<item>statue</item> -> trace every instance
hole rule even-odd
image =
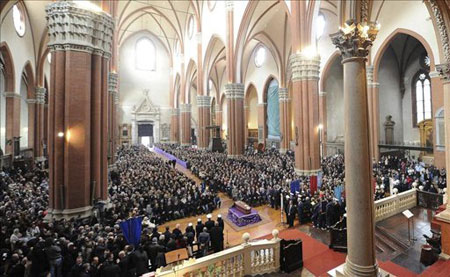
[[[386,144],[393,144],[394,142],[394,127],[395,123],[396,122],[392,121],[392,117],[391,115],[387,115],[386,118],[386,120],[383,125],[384,125],[385,131],[385,140]]]

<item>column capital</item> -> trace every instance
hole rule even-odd
[[[445,64],[440,64],[436,65],[436,69],[439,73],[440,76],[442,80],[446,82],[450,82],[450,63],[443,63]]]
[[[227,99],[243,99],[244,97],[244,84],[240,83],[228,83],[230,84],[225,84],[225,94]]]
[[[289,97],[288,89],[286,88],[279,88],[278,95],[279,93],[279,102],[286,102],[290,100]]]
[[[46,7],[46,16],[48,29],[49,41],[48,45],[53,51],[58,50],[67,50],[87,52],[101,55],[107,58],[111,58],[113,37],[114,31],[114,19],[108,14],[100,10],[96,11],[86,9],[74,2],[70,1],[59,1],[50,3]]]
[[[439,7],[437,3],[439,1],[435,0],[429,0],[430,5],[436,21],[437,29],[438,29],[442,44],[443,44],[443,49],[445,60],[450,63],[450,52],[449,37],[446,25],[445,20]]]
[[[4,92],[5,99],[6,98],[16,98],[20,99],[21,97],[20,95],[15,93],[16,92]]]
[[[221,107],[219,105],[215,105],[215,112],[217,113],[218,112],[222,112]]]
[[[37,102],[37,100],[35,99],[26,99],[27,104],[36,104]]]
[[[210,107],[211,105],[211,97],[207,95],[197,95],[197,106],[200,107]]]
[[[319,93],[319,97],[325,97],[327,94],[328,93],[324,91],[320,91]]]
[[[36,102],[38,104],[45,104],[45,99],[47,92],[46,88],[42,87],[37,87],[35,88]]]
[[[233,1],[227,1],[229,0],[225,1],[225,4],[227,11],[233,11],[234,7],[234,5]]]
[[[369,50],[373,43],[377,35],[379,29],[379,25],[374,22],[357,22],[353,19],[349,19],[344,25],[338,32],[330,35],[333,44],[339,49],[344,60],[350,58],[366,58],[368,54]]]
[[[118,93],[118,74],[114,72],[110,72],[108,75],[108,92],[112,94]]]
[[[180,104],[180,113],[190,113],[191,111],[191,104],[187,103],[183,104]]]
[[[291,68],[292,73],[292,77],[291,77],[293,81],[308,80],[318,80],[320,76],[320,55],[309,55],[302,53],[295,53],[290,56],[289,60]]]
[[[180,109],[178,108],[172,108],[171,111],[171,115],[174,116],[179,116],[180,112]]]

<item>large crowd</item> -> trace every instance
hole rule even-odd
[[[134,146],[120,149],[115,167],[111,172],[111,183],[109,187],[109,198],[112,204],[84,219],[58,220],[50,222],[44,221],[48,204],[48,179],[47,172],[38,168],[22,170],[18,169],[4,170],[0,175],[0,230],[0,275],[11,276],[81,276],[137,276],[165,265],[165,252],[180,248],[188,248],[190,255],[200,256],[223,249],[223,226],[221,219],[215,225],[211,218],[203,224],[199,218],[195,229],[190,226],[183,231],[178,228],[159,233],[158,225],[173,219],[207,213],[215,209],[215,195],[208,187],[198,184],[173,168],[146,148]],[[133,246],[128,243],[123,235],[119,223],[131,217],[142,217],[142,234],[140,244]]]
[[[289,225],[293,225],[296,217],[301,223],[312,221],[314,226],[323,229],[330,228],[340,220],[345,212],[345,190],[337,198],[335,189],[344,185],[344,157],[340,155],[324,158],[322,162],[322,173],[317,191],[311,191],[309,177],[295,177],[293,152],[282,154],[273,149],[259,152],[249,148],[242,157],[230,159],[225,154],[171,145],[158,146],[187,162],[191,171],[203,181],[200,185],[173,168],[171,161],[165,161],[142,146],[124,147],[118,150],[117,160],[110,172],[109,198],[112,204],[100,209],[89,218],[45,222],[48,204],[48,173],[38,167],[31,169],[4,169],[0,174],[0,275],[13,276],[73,276],[137,276],[166,264],[164,253],[175,249],[186,248],[190,256],[202,256],[223,249],[223,220],[219,217],[214,221],[209,214],[206,221],[199,218],[196,224],[189,223],[184,230],[179,226],[172,230],[158,231],[165,222],[179,218],[210,213],[221,204],[217,192],[222,190],[235,200],[242,200],[253,206],[268,204],[278,210],[282,205]],[[375,200],[413,188],[435,193],[444,193],[446,185],[446,172],[417,161],[387,156],[373,165]],[[141,242],[134,246],[127,242],[120,228],[120,222],[131,217],[142,217],[142,231]],[[299,189],[291,192],[290,184],[298,179]]]

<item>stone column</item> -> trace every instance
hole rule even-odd
[[[199,118],[201,117],[202,121],[199,120],[199,130],[198,132],[199,136],[199,140],[198,147],[201,149],[205,149],[208,147],[209,143],[209,137],[210,130],[205,128],[210,125],[210,113],[211,101],[211,97],[206,95],[198,95],[197,98],[197,102]],[[200,122],[202,123],[201,125]]]
[[[51,77],[51,93],[49,99],[49,173],[50,181],[49,192],[50,196],[48,217],[61,217],[86,216],[90,214],[93,199],[107,201],[107,196],[108,104],[108,66],[111,50],[114,23],[111,17],[103,12],[95,12],[81,8],[74,2],[59,1],[50,3],[46,8],[49,39],[48,45],[52,52]]]
[[[181,145],[184,146],[190,146],[191,144],[191,104],[181,104],[180,107],[181,127]]]
[[[294,118],[296,134],[295,141],[295,172],[299,175],[316,175],[320,170],[319,126],[319,105],[318,86],[320,63],[320,57],[317,55],[300,53],[291,55],[290,59],[292,71],[293,93],[293,98],[294,104],[297,108],[294,112],[295,116]]]
[[[179,144],[180,142],[179,131],[180,127],[179,123],[180,119],[180,110],[177,108],[172,108],[171,115],[171,136],[170,140],[172,144]]]
[[[108,149],[109,163],[111,164],[115,162],[115,157],[117,146],[117,142],[118,138],[117,133],[119,127],[117,124],[117,105],[119,95],[118,94],[118,74],[114,72],[110,72],[108,78],[108,89],[109,93],[108,104],[108,119],[109,117],[108,124],[109,144]]]
[[[440,254],[449,260],[450,256],[450,179],[448,175],[450,167],[450,63],[442,64],[437,66],[437,70],[441,73],[443,83],[444,103],[444,113],[445,135],[445,160],[447,172],[447,200],[446,209],[438,214],[436,218],[439,222],[441,226],[442,238],[442,250],[443,254]]]
[[[37,152],[36,151],[36,156],[39,157],[43,157],[44,155],[44,151],[43,146],[44,142],[45,122],[45,117],[44,113],[45,107],[46,89],[42,87],[36,87],[36,92],[35,90],[36,98],[36,143],[35,147]]]
[[[244,85],[239,83],[231,83],[225,85],[225,92],[227,103],[227,107],[228,119],[227,123],[228,131],[228,144],[227,148],[229,157],[233,157],[241,155],[244,153]]]
[[[379,116],[378,95],[378,91],[379,83],[374,82],[373,75],[373,70],[374,70],[373,66],[366,66],[367,74],[367,84],[368,100],[370,136],[371,156],[373,160],[378,161],[379,159],[379,146],[378,148],[379,140]]]
[[[288,90],[287,88],[279,88],[279,95],[280,117],[280,124],[281,138],[280,151],[281,153],[285,153],[289,148],[290,138],[290,126],[289,109],[290,101],[289,97]]]
[[[321,131],[319,128],[319,132],[322,132],[321,137],[322,143],[321,148],[322,146],[322,157],[326,157],[327,155],[327,148],[326,150],[327,142],[327,106],[326,97],[327,93],[325,91],[321,91],[320,93],[319,91],[319,123],[322,128],[321,127]]]
[[[348,252],[344,269],[345,276],[378,276],[378,267],[375,256],[373,187],[371,182],[372,174],[372,163],[370,154],[369,117],[368,101],[366,77],[366,58],[368,54],[368,50],[376,36],[378,30],[374,25],[370,24],[367,29],[348,21],[346,26],[350,26],[332,35],[332,41],[341,52],[343,58],[344,90],[344,116],[345,128],[344,133],[345,149],[345,177],[347,212],[347,228]]]

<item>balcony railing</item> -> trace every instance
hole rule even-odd
[[[248,233],[244,234],[242,244],[208,256],[197,259],[193,258],[182,262],[182,264],[173,266],[169,265],[156,271],[156,276],[187,276],[191,277],[206,276],[234,276],[257,275],[275,272],[278,272],[280,268],[280,240],[278,237],[278,230],[273,230],[272,234],[275,237],[271,240],[262,240],[250,242],[250,237]]]
[[[400,193],[375,201],[375,222],[380,221],[414,207],[417,205],[417,196],[416,189],[414,188],[407,191]]]

